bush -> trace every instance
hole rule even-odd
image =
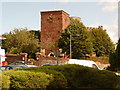
[[[51,80],[52,82],[52,75],[44,74],[46,73],[36,72],[38,73],[27,71],[21,71],[17,70],[19,71],[10,70],[8,71],[3,72],[4,75],[9,76],[10,76],[10,89],[14,89],[25,88],[46,88],[47,86],[47,84],[48,86]],[[6,82],[2,85],[5,85],[7,82],[4,76],[3,78],[3,82]]]
[[[119,79],[118,77],[119,81],[117,85],[116,84],[116,88],[120,89],[120,76]]]
[[[115,51],[116,52],[111,53],[109,57],[110,59],[109,60],[110,64],[111,64],[109,69],[113,71],[119,71],[120,69],[120,56],[119,58],[120,54],[120,37],[117,44],[117,47]]]
[[[1,73],[0,76],[1,81],[0,79],[0,86],[1,84],[2,88],[9,88],[10,86],[10,79],[9,81],[10,77]]]
[[[46,66],[34,68],[27,68],[22,70],[26,70],[36,72],[42,72],[49,73],[49,69],[50,70],[50,74],[53,73],[54,76],[54,73],[53,72],[58,72],[62,74],[63,74],[64,78],[67,80],[67,86],[65,87],[72,88],[77,88],[81,87],[86,88],[115,88],[120,86],[120,85],[117,84],[119,84],[119,80],[117,76],[113,73],[109,71],[103,70],[103,71],[91,68],[78,65],[56,65],[52,66]],[[55,82],[54,85],[55,86],[57,86]],[[61,87],[63,86],[58,85]],[[63,80],[62,83],[64,83]],[[55,79],[57,79],[56,77]]]
[[[28,68],[22,69],[26,71],[39,72],[44,72],[45,73],[53,76],[53,80],[51,80],[49,86],[48,84],[47,88],[66,88],[67,86],[67,81],[65,77],[62,73],[59,72],[54,70],[55,69],[49,69],[49,68],[45,66],[44,68],[37,68],[31,67],[33,68]]]
[[[47,88],[66,88],[67,86],[67,81],[64,75],[61,73],[54,70],[45,69],[45,70],[39,72],[43,72],[47,74],[52,74],[53,75],[53,79],[50,83]]]

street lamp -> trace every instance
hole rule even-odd
[[[70,60],[72,57],[72,46],[71,43],[72,45],[71,41],[72,37],[70,33]]]
[[[71,35],[71,32],[70,35],[70,60],[72,57],[72,44],[71,40],[72,42],[72,37],[79,37],[79,34],[77,34],[74,36]]]

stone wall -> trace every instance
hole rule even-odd
[[[67,64],[68,58],[62,58],[58,57],[57,59],[57,57],[49,56],[43,56],[40,54],[36,54],[37,60],[36,64],[34,65],[40,66],[44,64],[55,64],[59,63],[57,64],[62,65]]]
[[[5,55],[6,59],[5,62],[6,60],[8,64],[10,64],[16,61],[27,61],[27,53],[22,53],[24,54],[7,54]]]

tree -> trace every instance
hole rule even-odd
[[[34,34],[35,38],[37,38],[40,42],[40,31],[38,30],[30,30],[29,32],[33,34]]]
[[[58,43],[58,47],[63,49],[63,53],[65,53],[66,51],[67,55],[70,54],[70,47],[69,49],[70,45],[70,35],[72,36],[71,40],[72,44],[71,42],[72,50],[72,58],[78,58],[85,57],[87,53],[88,54],[91,54],[92,50],[92,44],[90,40],[90,35],[88,31],[87,32],[85,25],[84,27],[83,23],[77,20],[71,19],[71,23],[70,24],[62,33]]]
[[[94,51],[96,54],[96,56],[101,56],[108,55],[112,52],[114,51],[114,45],[106,31],[107,30],[103,30],[103,29],[99,27],[100,28],[94,28],[91,30],[90,31],[92,39]]]
[[[117,48],[115,52],[116,61],[117,63],[117,67],[120,68],[120,39],[119,37]]]
[[[109,61],[111,65],[111,69],[114,70],[118,70],[119,69],[120,71],[120,37],[117,44],[117,47],[115,51],[116,52],[111,53],[109,57]]]
[[[35,38],[33,33],[29,32],[27,28],[24,28],[20,29],[15,29],[11,32],[8,34],[4,34],[5,39],[6,38],[3,42],[3,48],[5,48],[7,52],[12,54],[21,53],[26,53],[31,54],[37,52],[39,47],[39,40]]]

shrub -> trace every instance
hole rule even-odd
[[[17,70],[19,71],[10,70],[8,71],[3,72],[4,74],[5,75],[10,76],[10,89],[14,89],[25,88],[46,88],[47,86],[47,84],[48,86],[51,80],[52,82],[52,75],[44,74],[46,73],[36,72],[38,73],[27,71],[21,71]],[[7,83],[4,81],[6,79],[3,78],[3,82]]]
[[[109,57],[110,59],[109,60],[110,64],[111,64],[109,69],[115,71],[116,71],[120,70],[120,37],[117,44],[117,47],[115,51],[116,52],[112,52]]]
[[[54,76],[54,73],[52,72],[56,72],[56,71],[63,74],[63,75],[67,81],[67,87],[70,88],[77,88],[81,87],[94,88],[114,88],[119,87],[118,82],[119,84],[119,80],[118,78],[115,74],[110,71],[103,70],[99,70],[91,68],[78,65],[71,65],[67,64],[69,65],[62,65],[46,66],[34,68],[27,68],[22,70],[26,70],[36,72],[43,72],[48,73],[50,69],[50,73],[53,73]]]
[[[44,68],[37,68],[31,67],[33,68],[28,68],[22,69],[26,71],[39,72],[43,72],[50,75],[52,74],[53,78],[53,80],[51,80],[50,84],[46,87],[49,88],[66,88],[67,86],[67,81],[64,75],[58,71],[56,71],[53,69],[49,69],[49,68],[45,66]]]
[[[120,78],[119,76],[119,81],[117,85],[116,84],[116,88],[119,88],[120,90]]]
[[[67,81],[64,75],[61,73],[57,71],[53,70],[46,69],[40,72],[43,72],[47,74],[52,74],[53,75],[53,79],[50,83],[47,88],[66,88],[67,86]]]
[[[10,86],[10,80],[9,79],[10,77],[1,73],[0,75],[2,75],[0,77],[1,81],[0,79],[0,84],[2,87],[3,88],[9,88]]]

